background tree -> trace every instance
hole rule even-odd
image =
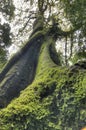
[[[74,40],[76,42],[73,44],[77,44],[78,46],[77,49],[78,47],[78,51],[83,52],[83,49],[81,48],[84,48],[84,53],[86,49],[85,44],[85,36],[86,38],[85,33],[86,18],[85,14],[86,12],[85,5],[86,7],[85,0],[80,1],[82,0],[77,1],[79,0],[74,1],[76,0],[72,1],[67,1],[69,0],[63,1],[64,0],[60,1],[62,2],[66,15],[67,19],[71,22],[72,26],[72,28],[75,28],[75,31],[71,34],[75,36],[71,39],[69,39],[73,41],[71,41],[71,45]],[[78,44],[77,43],[78,40]]]
[[[11,34],[10,30],[11,32],[10,21],[13,16],[14,12],[15,7],[14,9],[13,1],[1,0],[0,3],[0,15],[1,17],[0,22],[1,20],[0,25],[0,68],[2,68],[2,66],[6,63],[7,59],[7,46],[8,48],[11,44]]]

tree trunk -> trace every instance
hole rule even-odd
[[[56,38],[54,30],[53,29],[52,31],[53,27],[45,33],[43,29],[43,18],[42,20],[40,16],[39,23],[37,19],[36,21],[37,25],[35,23],[35,26],[31,35],[28,43],[15,55],[14,56],[7,64],[3,70],[0,75],[0,106],[1,108],[6,107],[11,100],[15,97],[19,96],[21,90],[25,89],[29,84],[31,84],[35,76],[36,69],[37,63],[38,65],[38,60],[40,51],[42,44],[44,44],[46,38],[46,36],[49,40],[51,36],[51,39],[55,40]],[[59,60],[56,61],[56,58],[54,58],[55,52],[55,51],[51,49],[53,47],[49,47],[49,48],[51,52],[51,57],[53,57],[54,61],[58,62],[59,64]],[[57,29],[54,26],[55,30]],[[53,53],[54,51],[54,54]]]
[[[35,36],[27,43],[23,49],[21,49],[19,53],[11,59],[7,65],[2,72],[1,74],[0,93],[0,107],[3,107],[7,105],[14,97],[18,96],[21,90],[22,90],[33,81],[35,74],[37,64],[40,50],[41,46],[43,42],[44,36],[41,34],[37,35],[39,36]]]
[[[3,130],[7,129],[8,130],[15,129],[24,130],[28,129],[33,130],[38,129],[42,130],[46,129],[48,130],[52,130],[61,129],[59,130],[67,129],[71,129],[76,130],[81,129],[82,125],[86,124],[85,120],[86,108],[85,110],[86,98],[86,94],[85,90],[86,82],[86,63],[85,61],[81,62],[78,63],[69,68],[64,67],[60,66],[60,61],[58,55],[56,55],[55,49],[54,47],[56,39],[59,34],[58,30],[57,29],[55,34],[55,31],[56,27],[51,27],[48,31],[44,32],[44,31],[41,27],[40,29],[36,28],[35,29],[30,37],[30,38],[29,42],[25,45],[25,47],[21,49],[19,53],[14,56],[8,63],[4,70],[2,71],[0,81],[1,79],[0,96],[0,103],[1,107],[3,107],[7,106],[7,108],[0,110],[0,125],[2,129]],[[9,103],[13,98],[18,96],[19,95],[20,96],[10,103]],[[25,89],[21,94],[19,93],[24,89]]]

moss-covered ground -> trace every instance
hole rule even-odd
[[[46,43],[46,40],[45,42],[42,46],[39,59],[37,71],[36,72],[36,76],[32,84],[27,87],[26,89],[21,92],[19,97],[14,99],[6,108],[0,110],[0,130],[79,130],[86,125],[86,69],[80,68],[68,68],[60,66],[55,64],[50,57],[49,52],[49,44]]]

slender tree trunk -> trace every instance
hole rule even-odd
[[[73,51],[73,34],[71,34],[70,37],[70,43],[71,41],[70,48],[70,59],[72,57]]]
[[[67,37],[66,35],[65,42],[65,64],[67,65],[68,64],[67,57]]]

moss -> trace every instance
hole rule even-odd
[[[48,71],[49,72],[48,75],[46,70],[46,75],[43,76],[45,77],[40,77],[40,79],[39,80],[35,80],[33,84],[28,87],[28,88],[21,92],[20,97],[11,102],[11,104],[6,108],[0,111],[0,125],[2,128],[2,130],[6,129],[11,130],[12,128],[15,130],[23,130],[28,129],[33,130],[35,129],[46,130],[62,130],[65,128],[67,128],[69,130],[69,128],[74,129],[74,130],[79,128],[84,125],[85,125],[85,116],[86,118],[85,106],[86,96],[85,92],[86,76],[86,72],[83,77],[82,72],[79,72],[71,77],[72,78],[68,78],[68,74],[65,74],[67,71],[59,67],[60,68],[56,68],[52,67],[53,68],[49,68]],[[75,78],[77,74],[78,74],[77,78],[75,80]],[[83,83],[82,81],[83,78]],[[47,95],[46,93],[47,91]]]
[[[26,89],[21,92],[19,97],[14,99],[7,107],[7,108],[1,110],[0,113],[0,124],[1,130],[65,130],[63,129],[72,130],[78,130],[85,126],[86,122],[86,73],[86,69],[77,69],[77,71],[74,71],[69,68],[66,68],[61,66],[57,66],[52,60],[49,54],[49,46],[53,39],[49,39],[47,43],[45,40],[45,42],[42,46],[39,59],[38,66],[36,73],[36,76],[33,83],[26,88]]]

